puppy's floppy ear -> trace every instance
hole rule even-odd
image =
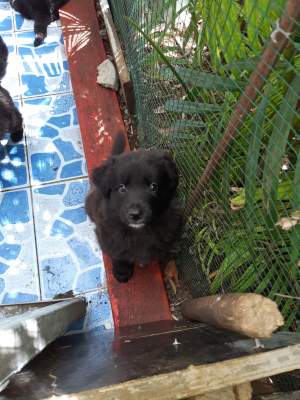
[[[162,155],[162,159],[164,167],[168,177],[170,190],[175,191],[178,185],[179,178],[178,175],[178,171],[175,163],[170,153],[166,151],[164,151]]]
[[[115,161],[111,158],[104,163],[100,166],[94,169],[92,173],[92,181],[96,187],[100,190],[103,195],[107,198],[110,196],[112,185],[112,167]]]

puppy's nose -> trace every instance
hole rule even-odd
[[[141,211],[139,208],[131,208],[128,212],[128,216],[130,220],[136,222],[140,220],[142,216],[142,212]]]

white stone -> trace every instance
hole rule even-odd
[[[119,82],[117,73],[114,65],[112,61],[108,59],[107,59],[97,66],[97,71],[98,69],[97,83],[98,83],[104,87],[117,91],[118,91],[119,86]]]

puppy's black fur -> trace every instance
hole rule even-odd
[[[34,29],[35,35],[34,46],[38,46],[42,44],[44,40],[47,35],[47,28],[49,24],[59,18],[59,8],[65,4],[70,0],[10,0],[10,3],[13,8],[21,14],[24,18],[34,20]]]
[[[10,132],[12,141],[15,142],[22,140],[23,136],[23,120],[20,112],[15,106],[13,101],[8,91],[0,85],[0,140],[3,139],[4,133]],[[0,37],[0,82],[5,75],[7,66],[8,54],[8,50],[6,45],[1,36]]]
[[[146,264],[152,261],[160,261],[162,265],[173,259],[177,249],[182,223],[182,213],[176,195],[176,191],[178,183],[178,174],[175,164],[168,153],[156,150],[150,151],[140,150],[123,154],[125,144],[123,135],[119,134],[114,144],[112,154],[104,164],[94,170],[92,176],[93,188],[86,200],[86,210],[91,219],[96,225],[96,234],[102,250],[112,258],[114,276],[120,282],[127,282],[133,274],[134,264]]]

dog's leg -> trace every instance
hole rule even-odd
[[[35,35],[34,46],[36,47],[42,44],[47,35],[47,28],[48,26],[51,22],[51,16],[47,14],[38,14],[35,16],[34,23],[34,29]]]
[[[23,119],[21,114],[17,108],[14,109],[16,121],[15,125],[11,130],[11,140],[14,142],[18,142],[22,140],[23,136]]]
[[[126,283],[133,276],[134,268],[134,264],[126,261],[116,260],[112,260],[113,270],[113,274],[117,281],[121,283]]]

